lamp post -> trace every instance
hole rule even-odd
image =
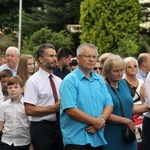
[[[18,48],[20,52],[21,50],[21,32],[22,18],[22,0],[19,0],[19,24],[18,37]]]

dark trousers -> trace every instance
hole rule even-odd
[[[29,145],[23,146],[17,146],[11,145],[11,146],[5,143],[1,142],[0,145],[0,150],[29,150]]]
[[[38,122],[32,122],[31,125],[31,143],[33,144],[34,150],[62,150],[64,149],[63,146],[62,136],[60,128],[60,126],[55,124],[54,122],[42,121]]]
[[[143,143],[142,142],[143,148],[143,150],[150,150],[150,118],[146,117],[144,117],[143,122],[143,136],[142,141]]]
[[[97,147],[93,147],[89,145],[91,144],[83,145],[79,145],[69,144],[65,146],[65,150],[102,150],[102,146]]]

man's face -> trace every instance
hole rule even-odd
[[[9,50],[6,54],[6,60],[7,64],[10,68],[15,67],[16,67],[17,63],[18,63],[19,57],[16,53],[16,51],[12,49],[13,50]]]
[[[56,55],[56,51],[54,49],[50,48],[49,48],[45,50],[45,54],[43,58],[40,58],[41,64],[40,66],[44,69],[47,70],[52,70],[56,65],[57,58]]]
[[[78,67],[79,65],[81,69],[88,70],[92,70],[95,66],[97,59],[97,53],[95,49],[92,49],[88,47],[83,47],[83,51],[81,55],[77,56]]]
[[[65,67],[69,66],[69,65],[71,62],[72,55],[69,55],[66,59],[64,56],[63,61],[63,66]]]

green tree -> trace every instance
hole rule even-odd
[[[39,46],[40,45],[46,43],[52,43],[55,47],[57,51],[59,49],[57,48],[63,47],[67,47],[71,49],[72,49],[73,44],[72,37],[67,32],[63,30],[58,33],[54,32],[52,32],[52,30],[47,28],[46,26],[45,28],[43,28],[33,33],[33,35],[29,38],[25,37],[27,38],[23,41],[22,53],[29,53],[34,54]]]
[[[15,31],[18,31],[19,15],[19,4],[20,0],[0,0],[0,29],[2,31],[6,34],[9,34]],[[34,1],[28,0],[22,0],[23,4],[22,2],[22,7],[24,11],[24,12],[31,13],[30,8],[33,7],[41,6],[41,3],[40,5],[39,0]]]
[[[128,0],[128,3],[123,0],[117,0],[111,1],[105,0],[101,1],[97,0],[84,0],[81,4],[81,14],[80,23],[82,27],[81,42],[89,42],[94,44],[98,46],[99,50],[99,54],[101,54],[105,52],[122,53],[122,51],[124,56],[128,55],[129,51],[131,51],[132,55],[138,53],[137,38],[137,36],[140,30],[140,26],[139,25],[142,21],[142,15],[141,5],[140,5],[138,0]],[[121,51],[120,48],[120,44],[122,44],[122,47],[127,47],[129,48]],[[133,49],[129,49],[130,46]]]

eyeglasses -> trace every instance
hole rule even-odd
[[[137,68],[137,65],[132,65],[134,66],[129,66],[126,68],[132,69],[133,68]]]
[[[102,67],[94,67],[93,70],[97,70],[98,68],[98,70],[102,70]]]
[[[90,58],[94,59],[97,59],[97,56],[87,55],[79,55],[77,56],[84,57],[87,59],[92,59]]]
[[[119,70],[115,70],[111,71],[115,74],[122,73],[124,72],[124,69],[119,69],[121,70],[117,69]]]

